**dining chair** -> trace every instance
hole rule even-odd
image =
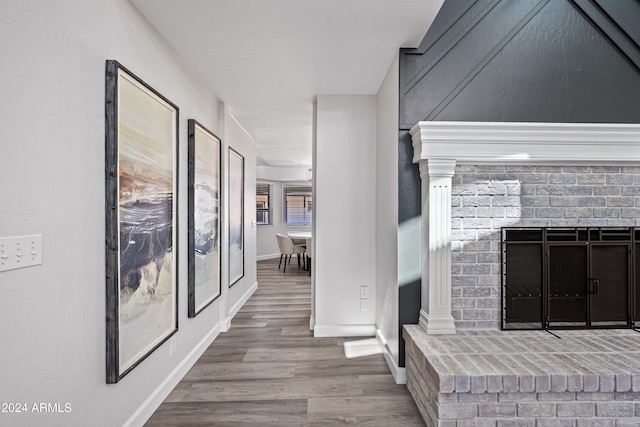
[[[278,269],[280,270],[284,256],[284,271],[286,274],[287,259],[290,264],[291,255],[296,254],[298,258],[298,267],[300,267],[300,258],[305,252],[304,246],[294,244],[291,238],[284,234],[276,233],[277,242],[281,255]]]
[[[312,238],[306,238],[306,249],[305,253],[306,263],[306,267],[309,273],[310,276],[311,274],[311,263],[313,255],[312,244]]]
[[[306,238],[296,237],[291,236],[287,234],[288,237],[292,240],[294,245],[299,246],[305,247],[306,249]]]

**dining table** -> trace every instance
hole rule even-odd
[[[294,231],[286,233],[292,240],[295,245],[305,245],[305,247],[310,248],[311,245],[312,233],[311,231]],[[305,253],[305,263],[304,261],[305,270],[309,270],[309,264],[307,259],[307,255]]]
[[[296,244],[295,239],[302,240],[308,239],[312,237],[312,235],[311,231],[296,231],[292,232],[288,232],[287,234]]]

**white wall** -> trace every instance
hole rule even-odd
[[[247,284],[235,285],[230,293],[223,284],[223,296],[194,319],[187,319],[187,119],[194,118],[224,139],[217,97],[192,74],[127,0],[57,0],[42,2],[3,0],[0,4],[0,52],[3,58],[0,75],[0,236],[43,234],[43,265],[0,273],[0,402],[70,404],[71,412],[58,414],[0,414],[0,425],[39,426],[101,426],[140,425],[224,326],[223,320],[255,281],[251,233],[247,232]],[[179,332],[174,336],[176,351],[170,356],[169,343],[164,344],[117,384],[105,384],[105,147],[104,108],[106,59],[116,59],[180,107],[179,231]],[[226,138],[246,156],[249,165],[255,165],[254,147],[235,142],[235,135]],[[248,206],[252,206],[250,194],[246,195]]]
[[[378,335],[384,345],[388,362],[396,380],[402,380],[398,375],[399,347],[398,254],[397,246],[398,238],[398,209],[397,205],[398,195],[398,132],[399,102],[399,62],[397,54],[382,84],[377,97],[377,126],[376,171],[375,183],[376,189],[376,233],[375,252],[376,298],[376,324],[378,328]]]
[[[317,96],[315,160],[314,193],[315,287],[316,305],[314,332],[316,336],[374,335],[375,330],[376,295],[375,290],[375,240],[376,128],[376,96]],[[365,309],[361,309],[360,288],[363,284],[369,288]]]
[[[289,232],[302,231],[311,231],[311,226],[290,226],[284,225],[284,211],[283,186],[288,185],[311,185],[309,181],[286,182],[277,182],[258,179],[258,182],[271,185],[271,208],[272,224],[268,225],[257,225],[257,260],[268,259],[281,256],[277,243],[275,235],[279,233],[285,234]]]

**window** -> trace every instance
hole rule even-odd
[[[256,184],[256,223],[259,225],[271,225],[271,213],[270,192],[271,186],[268,184]]]
[[[285,225],[311,225],[312,219],[312,190],[311,186],[283,186],[284,200],[284,221]]]

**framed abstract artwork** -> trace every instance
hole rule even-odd
[[[106,368],[107,383],[117,383],[178,330],[177,246],[178,107],[164,97],[117,62],[110,60],[106,64],[105,150],[106,198]]]
[[[229,188],[229,286],[231,286],[241,279],[244,275],[244,157],[236,151],[229,147],[228,172],[229,176],[228,180]]]
[[[221,181],[221,140],[195,120],[191,119],[188,122],[188,204],[189,208],[188,227],[188,317],[194,317],[215,300],[221,293],[220,209]]]

